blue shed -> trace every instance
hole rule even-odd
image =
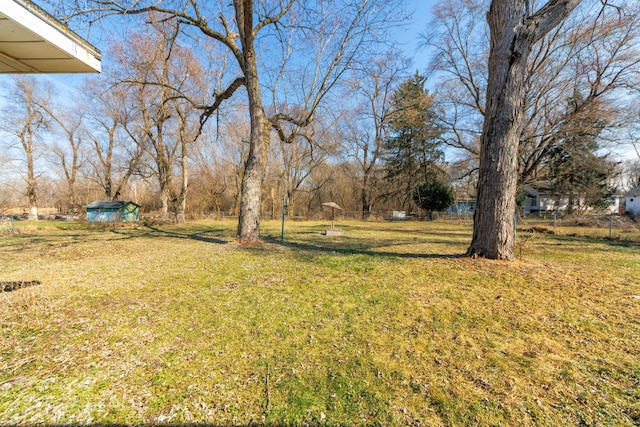
[[[92,222],[134,222],[139,220],[139,210],[140,206],[134,202],[130,201],[95,201],[82,207],[87,210],[87,221]]]

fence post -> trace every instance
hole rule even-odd
[[[287,197],[286,192],[283,196],[282,205],[282,216],[281,237],[281,243],[284,243],[285,239],[285,230],[284,228],[285,216],[287,208]]]
[[[610,215],[609,220],[610,218],[609,225],[609,238],[612,239],[612,235],[613,221],[613,215]]]

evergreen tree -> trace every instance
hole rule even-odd
[[[452,206],[455,201],[455,193],[452,186],[439,179],[434,178],[417,187],[414,192],[413,197],[414,201],[418,207],[428,212],[430,220],[432,217],[432,212],[436,211],[437,212],[445,210],[451,206]]]
[[[602,208],[607,206],[609,197],[617,190],[610,183],[617,173],[618,164],[609,159],[608,155],[600,153],[599,135],[605,127],[608,117],[596,114],[587,109],[583,109],[582,97],[577,93],[569,100],[569,107],[575,110],[576,119],[550,151],[550,159],[548,163],[552,192],[559,198],[568,198],[567,212],[572,213],[575,208],[582,209],[589,207]]]
[[[585,141],[572,141],[572,144],[555,147],[551,161],[551,167],[553,171],[551,184],[553,193],[558,197],[568,197],[567,213],[572,213],[574,209],[584,209],[588,207],[603,208],[608,205],[608,200],[615,192],[615,187],[609,184],[616,173],[617,165],[606,156],[597,155],[593,146]]]
[[[385,176],[387,184],[387,198],[393,200],[408,209],[413,192],[417,185],[428,181],[440,173],[439,163],[443,160],[444,154],[440,147],[439,137],[442,132],[436,123],[436,115],[433,108],[433,98],[424,87],[427,78],[416,73],[413,77],[401,84],[399,88],[394,91],[391,102],[391,112],[387,127],[388,138],[385,145]]]

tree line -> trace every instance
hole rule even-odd
[[[93,199],[131,198],[173,220],[184,221],[189,214],[226,211],[239,215],[238,232],[240,240],[258,240],[260,216],[274,216],[285,194],[290,202],[289,212],[305,214],[319,210],[322,202],[333,201],[366,217],[374,210],[440,209],[441,205],[424,205],[435,190],[459,199],[486,199],[482,212],[511,217],[524,187],[539,187],[555,196],[572,198],[571,206],[596,206],[614,192],[637,184],[637,164],[623,162],[610,153],[616,144],[634,147],[637,140],[638,31],[639,7],[635,2],[553,1],[536,10],[528,1],[516,8],[516,22],[543,22],[534,29],[508,37],[525,37],[519,52],[510,44],[502,57],[497,56],[496,34],[504,34],[486,14],[506,14],[517,0],[442,0],[434,7],[434,19],[420,36],[432,57],[428,69],[413,73],[409,61],[389,44],[388,31],[408,18],[401,1],[300,2],[293,0],[213,2],[177,1],[123,3],[96,0],[86,3],[50,1],[51,11],[77,25],[127,17],[131,24],[109,39],[104,75],[86,79],[70,96],[43,79],[25,76],[14,78],[3,108],[3,172],[2,208],[27,203],[33,217],[44,200],[70,212]],[[495,76],[507,53],[520,64]],[[486,224],[477,229],[503,240],[502,233]]]

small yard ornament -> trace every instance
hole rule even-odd
[[[322,207],[323,206],[331,208],[331,229],[327,229],[325,232],[325,235],[330,236],[340,236],[341,234],[341,230],[339,229],[334,229],[335,210],[337,209],[341,210],[345,210],[334,202],[325,202],[327,203],[322,203]]]

